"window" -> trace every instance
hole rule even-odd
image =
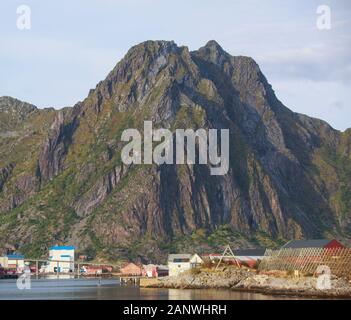
[[[179,259],[174,259],[174,262],[177,263],[185,263],[190,261],[190,259],[186,258],[177,258]]]

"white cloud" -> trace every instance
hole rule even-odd
[[[285,0],[283,6],[280,0],[223,1],[199,0],[193,1],[179,0],[176,4],[162,0],[99,0],[53,1],[25,0],[32,9],[32,31],[25,33],[18,32],[15,25],[16,5],[10,0],[1,0],[0,5],[0,66],[0,95],[9,94],[41,106],[53,106],[71,105],[85,97],[89,90],[108,73],[133,44],[150,39],[174,40],[180,45],[187,45],[193,50],[215,38],[230,54],[252,56],[259,64],[264,74],[277,90],[277,95],[288,107],[329,121],[337,128],[351,127],[349,107],[350,97],[347,93],[351,77],[351,10],[350,1],[340,0],[325,0],[324,3],[332,7],[332,30],[325,32],[316,29],[316,8],[321,4],[319,0],[303,1]]]

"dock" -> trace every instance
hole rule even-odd
[[[120,275],[119,278],[121,284],[131,284],[140,285],[140,284],[142,280],[147,278],[148,277],[138,276],[131,276],[123,275],[125,276]]]

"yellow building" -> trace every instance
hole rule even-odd
[[[22,272],[24,268],[24,256],[19,254],[10,254],[3,257],[0,257],[0,265],[4,268],[12,269],[16,269],[18,272]]]

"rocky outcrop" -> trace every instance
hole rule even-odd
[[[13,169],[13,165],[10,164],[2,168],[0,168],[0,192],[1,192],[5,183],[10,176]]]
[[[11,209],[15,208],[21,204],[29,197],[37,192],[39,188],[39,184],[37,178],[31,174],[29,173],[24,173],[18,176],[17,175],[14,185],[16,191],[11,195],[10,200],[10,209]]]
[[[184,272],[177,276],[164,278],[159,283],[157,287],[167,288],[184,289],[230,289],[238,285],[247,279],[251,279],[255,276],[255,272],[242,269],[226,268],[228,269],[218,271],[212,270],[203,271],[196,269],[191,271]]]
[[[11,120],[11,126],[15,123],[19,123],[26,119],[26,118],[34,112],[38,110],[34,105],[15,99],[11,97],[3,96],[5,97],[0,97],[0,111],[1,115],[0,120],[0,127],[1,129],[1,125],[5,125],[5,123],[2,123],[2,118],[6,116],[7,120]],[[6,124],[10,126],[10,123]]]
[[[351,298],[351,283],[346,279],[342,278],[332,277],[331,282],[331,288],[322,290],[317,288],[317,277],[295,277],[278,275],[258,274],[254,271],[241,269],[227,268],[219,271],[212,270],[193,270],[193,272],[185,272],[176,277],[170,277],[164,278],[156,282],[150,284],[146,283],[143,287],[154,288],[196,289],[224,289],[237,291],[254,292],[263,293],[269,295],[285,295],[307,297],[317,297],[326,298],[330,297]]]
[[[43,145],[38,161],[38,172],[40,179],[44,182],[51,179],[55,176],[62,170],[64,161],[64,157],[67,152],[73,132],[75,128],[76,124],[76,119],[65,119],[65,115],[63,111],[59,111],[50,129],[49,134],[46,140]]]
[[[93,209],[103,202],[109,193],[116,187],[123,175],[122,167],[116,167],[109,173],[97,181],[90,190],[83,194],[73,206],[76,212],[79,216],[83,217],[91,213]]]

